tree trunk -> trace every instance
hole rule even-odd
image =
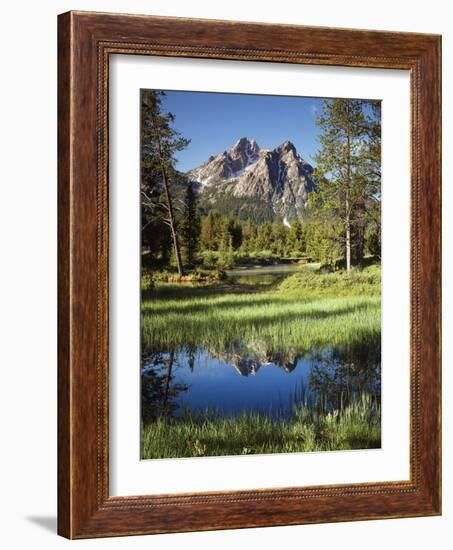
[[[351,267],[351,236],[350,219],[349,214],[347,214],[346,221],[346,268],[348,272],[350,271]],[[346,201],[347,205],[346,208],[349,209],[349,204],[348,206],[349,201],[348,200]]]
[[[163,156],[161,146],[161,141],[154,114],[152,114],[152,120],[155,133],[162,173],[169,215],[169,221],[175,253],[178,272],[180,276],[184,275],[183,265],[182,263],[179,244],[176,224],[173,207],[171,194],[165,162]]]
[[[170,191],[165,168],[166,167],[162,166],[164,183],[165,190],[168,206],[170,226],[173,241],[178,272],[181,277],[184,273],[181,257],[178,238],[173,209]]]
[[[345,198],[345,216],[346,250],[346,268],[349,273],[351,267],[351,230],[350,207],[349,193],[351,176],[351,155],[350,132],[350,109],[349,102],[347,99],[346,104],[347,125],[346,130],[346,178],[347,180]]]

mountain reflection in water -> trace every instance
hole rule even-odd
[[[293,405],[298,402],[321,403],[324,408],[340,408],[352,402],[364,393],[370,394],[375,401],[379,402],[381,393],[380,380],[380,345],[367,343],[340,348],[329,348],[321,350],[311,350],[303,353],[293,350],[281,351],[269,350],[263,342],[246,343],[239,342],[227,349],[183,348],[168,350],[164,353],[150,353],[143,357],[141,370],[142,396],[142,417],[145,424],[162,416],[180,416],[187,409],[193,414],[209,410],[226,415],[241,413],[259,412],[274,418],[290,414]]]

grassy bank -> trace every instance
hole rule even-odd
[[[207,413],[196,416],[188,414],[177,420],[163,418],[143,428],[141,453],[142,459],[256,454],[339,450],[380,448],[380,408],[365,394],[360,400],[340,411],[327,412],[304,406],[296,407],[291,420],[273,420],[257,414],[222,417]]]
[[[295,349],[300,351],[328,346],[339,346],[363,342],[375,342],[379,340],[381,331],[380,300],[380,270],[378,266],[371,266],[361,271],[322,274],[308,267],[272,287],[229,284],[221,281],[208,284],[177,284],[159,283],[154,289],[143,292],[142,311],[142,337],[143,349],[151,351],[164,350],[185,346],[204,346],[211,349],[225,349],[239,341],[264,342],[268,350]]]

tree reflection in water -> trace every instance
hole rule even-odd
[[[177,398],[181,392],[186,392],[189,388],[188,384],[177,383],[175,380],[175,369],[178,368],[175,362],[175,350],[171,350],[169,354],[158,353],[142,359],[141,390],[141,403],[142,419],[145,424],[162,416],[172,416],[174,412],[178,409]]]
[[[373,344],[367,343],[360,343],[341,348],[333,348],[323,352],[310,352],[310,358],[313,362],[308,382],[309,392],[326,409],[341,409],[355,400],[363,394],[371,395],[376,404],[380,404],[381,394],[381,350],[380,341]]]

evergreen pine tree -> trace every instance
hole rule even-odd
[[[163,110],[162,100],[165,96],[164,92],[149,90],[141,90],[141,134],[142,138],[141,161],[142,180],[141,184],[142,208],[146,209],[150,214],[160,216],[161,221],[169,227],[173,243],[174,251],[178,271],[181,276],[183,271],[175,209],[173,203],[172,184],[177,177],[174,155],[177,151],[184,149],[190,141],[182,137],[172,126],[174,119],[174,115]]]
[[[204,249],[209,250],[218,250],[223,234],[223,221],[219,212],[213,209],[214,210],[209,210],[208,214],[202,219],[201,226],[201,242]]]
[[[318,118],[317,123],[321,130],[321,134],[319,139],[321,147],[315,158],[317,165],[313,176],[317,182],[317,191],[311,199],[311,204],[326,221],[331,221],[331,230],[338,224],[340,231],[336,238],[343,242],[347,271],[351,268],[352,253],[354,245],[358,243],[358,236],[363,212],[366,188],[365,183],[366,179],[363,170],[363,155],[367,145],[367,126],[364,111],[364,101],[349,99],[324,100],[322,113]]]
[[[197,252],[199,244],[200,232],[200,221],[197,209],[197,194],[193,183],[189,182],[186,187],[186,192],[184,200],[184,206],[181,237],[185,261],[189,267],[194,267]]]

